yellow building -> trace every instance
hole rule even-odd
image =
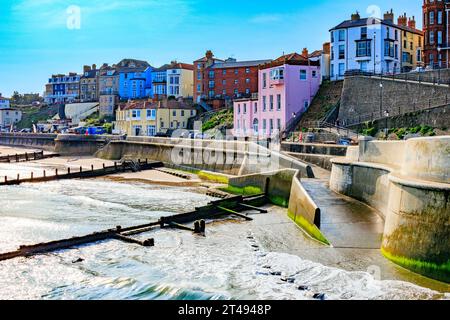
[[[139,100],[140,101],[130,101],[126,104],[120,105],[116,113],[116,120],[114,123],[114,133],[121,134],[126,134],[130,136],[154,136],[158,133],[167,133],[168,130],[187,129],[189,118],[196,116],[196,111],[191,102],[185,102],[181,100],[167,100],[155,102]]]
[[[158,132],[166,133],[169,130],[183,129],[187,129],[189,119],[197,115],[197,111],[193,106],[192,102],[186,102],[182,100],[165,100],[159,103],[157,114],[157,128]]]
[[[120,105],[116,113],[116,120],[114,123],[114,132],[120,134],[126,134],[130,136],[153,136],[157,133],[156,124],[156,110],[157,104],[147,101],[131,101],[125,104]]]
[[[405,13],[405,15],[398,17],[398,25],[400,26],[402,35],[401,51],[402,53],[401,58],[402,72],[408,72],[418,67],[423,65],[422,59],[423,39],[424,38],[423,33],[421,30],[416,29],[416,22],[414,17],[410,18],[409,21]]]

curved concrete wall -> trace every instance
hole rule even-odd
[[[133,139],[125,141],[113,141],[96,153],[97,157],[113,160],[119,160],[125,157],[132,157],[136,158],[157,160],[162,162],[185,166],[202,170],[214,171],[234,175],[241,175],[273,171],[280,169],[297,169],[306,177],[315,177],[310,166],[294,159],[253,144],[231,141],[218,141],[214,140],[202,141],[182,139],[148,138],[144,140],[140,139],[137,140]]]
[[[383,254],[394,262],[414,271],[445,282],[450,282],[450,243],[449,239],[450,229],[450,188],[448,172],[450,165],[450,137],[434,137],[430,138],[421,138],[392,143],[362,139],[357,160],[355,154],[344,160],[334,158],[330,186],[335,191],[356,198],[367,203],[380,211],[385,217],[386,222],[382,248]]]
[[[420,138],[408,140],[405,145],[404,162],[401,171],[402,175],[424,180],[445,183],[450,183],[450,136],[444,137]]]

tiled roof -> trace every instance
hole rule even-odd
[[[83,74],[84,75],[80,78],[95,78],[97,74],[101,70],[95,69],[97,70],[91,70]]]
[[[309,58],[302,55],[294,52],[280,57],[273,61],[260,65],[260,69],[265,69],[283,65],[285,64],[292,65],[305,65],[316,66],[320,65],[320,62],[316,61],[310,61]]]
[[[141,72],[145,71],[148,67],[152,67],[151,66],[148,62],[139,60],[131,59],[123,59],[123,60],[119,62],[116,66],[118,72]]]
[[[260,65],[263,64],[271,62],[273,60],[255,60],[251,61],[242,61],[222,62],[216,63],[211,66],[212,69],[220,69],[230,68],[251,67],[255,67]]]
[[[382,24],[388,26],[397,28],[406,31],[418,34],[423,35],[423,32],[417,29],[414,29],[407,26],[403,26],[395,24],[393,21],[389,20],[384,20],[377,18],[362,18],[364,19],[352,20],[347,20],[343,22],[335,27],[329,30],[330,31],[341,29],[345,29],[349,28],[358,27],[368,26],[378,24]]]
[[[190,64],[182,63],[178,63],[178,62],[176,63],[171,63],[168,68],[168,70],[176,69],[193,70],[194,70],[194,66]]]
[[[124,110],[143,109],[153,109],[157,107],[157,103],[155,103],[145,100],[133,100],[123,104],[122,104],[119,106],[120,110]]]
[[[170,100],[166,99],[165,100],[156,102],[145,100],[133,100],[123,104],[119,105],[120,110],[124,110],[147,109],[194,109],[194,104],[189,101]]]

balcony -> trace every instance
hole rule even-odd
[[[285,81],[284,78],[272,78],[274,79],[270,79],[269,84],[272,85],[278,86],[279,85],[284,85]]]

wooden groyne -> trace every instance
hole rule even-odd
[[[33,161],[50,158],[57,157],[61,156],[60,155],[55,153],[45,154],[44,155],[44,151],[39,151],[41,152],[34,152],[19,154],[0,156],[0,162],[4,163],[17,162],[24,162]]]
[[[91,165],[91,169],[84,169],[81,167],[76,171],[70,168],[67,168],[67,172],[61,174],[60,170],[55,169],[53,175],[49,175],[47,170],[42,170],[43,176],[37,177],[31,172],[30,176],[22,179],[19,174],[18,174],[16,179],[8,179],[7,175],[0,183],[0,186],[11,185],[19,185],[23,183],[38,183],[58,180],[77,179],[82,179],[100,177],[118,173],[131,171],[135,172],[140,171],[163,167],[165,165],[161,162],[150,162],[147,160],[144,161],[138,160],[138,162],[130,161],[126,161],[120,164],[116,163],[112,166],[106,166],[103,163],[103,167],[95,170],[93,165]]]
[[[125,242],[149,247],[155,244],[153,238],[142,241],[129,236],[149,232],[157,228],[175,228],[201,234],[205,232],[205,220],[232,215],[249,221],[253,219],[241,213],[248,211],[257,211],[264,214],[266,211],[257,207],[267,203],[266,195],[259,195],[257,196],[247,197],[239,196],[211,202],[206,206],[198,208],[191,212],[165,217],[163,217],[157,221],[142,225],[125,228],[118,226],[116,228],[90,234],[83,236],[32,245],[21,245],[17,251],[0,254],[0,261],[3,261],[19,257],[27,257],[72,248],[79,246],[113,239]],[[185,224],[194,222],[194,228],[185,225]]]

